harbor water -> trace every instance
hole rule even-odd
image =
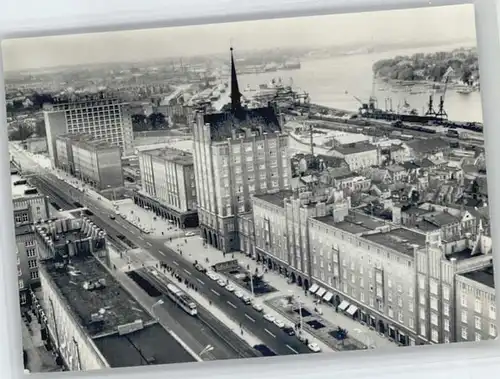
[[[282,71],[240,75],[240,87],[243,93],[247,86],[254,89],[261,84],[268,84],[273,79],[281,78],[284,85],[292,84],[295,89],[308,92],[312,103],[356,112],[361,104],[355,97],[366,103],[374,90],[378,102],[378,107],[385,109],[385,99],[392,98],[392,108],[396,109],[406,101],[414,108],[421,112],[426,109],[429,98],[429,92],[412,93],[395,88],[391,88],[384,83],[373,85],[372,66],[377,60],[391,58],[400,55],[410,55],[421,52],[428,53],[436,51],[449,51],[462,46],[451,45],[442,47],[426,48],[416,48],[378,53],[347,55],[323,59],[303,59],[299,70]],[[480,92],[476,91],[468,94],[457,93],[452,87],[446,91],[444,107],[451,121],[482,122],[482,114]],[[434,96],[434,109],[437,110],[440,92]]]

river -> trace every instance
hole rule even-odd
[[[240,75],[240,88],[244,95],[244,90],[248,85],[254,89],[260,84],[268,84],[272,79],[281,77],[285,84],[291,84],[290,78],[293,78],[293,87],[308,92],[313,103],[356,112],[361,106],[356,97],[366,102],[372,93],[373,81],[372,67],[373,63],[381,59],[390,58],[400,55],[410,55],[420,52],[428,53],[436,51],[449,51],[462,46],[452,45],[433,48],[416,48],[378,53],[350,55],[324,59],[311,59],[301,61],[301,69],[296,70]],[[449,89],[446,94],[444,107],[451,121],[470,121],[483,122],[480,92],[473,92],[467,95],[457,93],[453,89]],[[394,110],[406,100],[411,106],[421,112],[426,109],[429,98],[429,93],[414,94],[388,89],[382,92],[380,87],[375,85],[375,95],[378,100],[380,108],[385,108],[385,98],[391,98]],[[440,99],[435,95],[435,105]]]

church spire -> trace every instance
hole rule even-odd
[[[233,49],[231,46],[230,50],[231,54],[231,109],[233,112],[238,111],[241,109],[241,96],[242,96],[239,90],[239,88],[236,70],[233,53]]]

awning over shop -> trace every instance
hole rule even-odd
[[[313,284],[309,289],[310,292],[314,294],[319,288],[320,287],[316,284]]]
[[[354,305],[350,305],[346,312],[350,315],[353,316],[357,311],[358,309],[359,308]]]
[[[322,297],[326,292],[326,289],[320,287],[318,291],[317,290],[316,294],[318,297]]]
[[[349,303],[348,302],[344,300],[344,302],[343,300],[339,306],[339,308],[341,311],[345,311],[349,306]]]
[[[331,301],[332,297],[333,297],[333,293],[329,292],[328,292],[324,295],[323,300],[327,302]]]

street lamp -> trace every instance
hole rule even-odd
[[[164,304],[164,301],[161,299],[159,300],[151,306],[151,312],[156,321],[158,321],[158,317],[155,313],[155,308]]]
[[[302,304],[300,298],[300,296],[293,294],[295,293],[291,290],[289,290],[290,295],[292,298],[296,298],[296,301],[298,305],[299,309],[299,334],[303,333],[302,332],[303,326]]]
[[[198,355],[200,357],[204,354],[208,353],[214,350],[214,347],[210,344],[206,346]]]

